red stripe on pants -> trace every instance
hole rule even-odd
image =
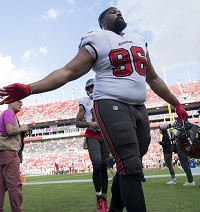
[[[112,153],[113,153],[118,165],[120,172],[121,175],[125,175],[125,174],[124,170],[123,165],[120,158],[115,149],[110,138],[106,129],[100,116],[98,108],[98,100],[96,100],[95,103],[95,111],[99,124],[104,135],[112,151]]]

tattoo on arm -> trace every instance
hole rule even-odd
[[[89,123],[84,120],[85,112],[85,110],[83,106],[81,104],[79,107],[79,111],[76,117],[75,123],[76,125],[76,127],[83,128],[89,127]]]

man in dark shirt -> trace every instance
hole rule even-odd
[[[160,145],[162,145],[163,149],[165,163],[166,165],[169,169],[169,171],[171,175],[171,180],[166,184],[176,184],[177,182],[177,181],[175,177],[175,173],[172,165],[172,145],[170,140],[169,137],[167,130],[160,130],[160,132],[163,136],[162,141],[159,142]]]

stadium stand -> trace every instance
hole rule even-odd
[[[47,142],[32,143],[32,142],[25,144],[24,150],[23,154],[24,158],[20,169],[22,173],[28,173],[41,172],[44,174],[52,174],[54,171],[54,166],[55,162],[59,164],[60,167],[62,167],[62,172],[66,172],[69,167],[70,172],[80,172],[92,170],[92,165],[89,156],[88,151],[82,149],[82,139],[74,139],[70,140],[66,139],[61,139],[59,140],[54,140]]]
[[[182,95],[187,95],[187,98],[190,99],[200,99],[200,81],[195,81],[193,82],[183,83],[179,84],[171,85],[168,86],[169,90],[178,98]],[[147,97],[146,104],[151,103],[159,102],[163,102],[163,100],[159,97],[149,88],[147,88]]]
[[[77,113],[78,109],[78,107],[79,99],[72,101],[70,100],[62,102],[53,103],[49,103],[44,105],[40,105],[27,107],[23,107],[19,113],[17,114],[19,121],[27,123],[28,122],[42,122],[48,119],[55,118],[63,118],[71,116]]]
[[[92,164],[89,157],[88,151],[83,149],[82,145],[85,129],[79,129],[74,126],[75,119],[79,106],[79,99],[65,101],[27,107],[23,107],[17,115],[21,124],[26,123],[33,128],[33,134],[29,137],[25,139],[25,146],[23,154],[23,161],[20,168],[20,172],[27,174],[39,173],[46,174],[54,174],[55,168],[55,162],[59,164],[61,173],[86,172],[92,171]],[[147,101],[145,102],[149,115],[151,131],[151,143],[147,153],[143,158],[143,166],[146,168],[155,168],[163,166],[163,158],[161,146],[156,142],[161,140],[158,128],[159,124],[165,122],[169,122],[169,116],[167,104],[149,88],[147,88]],[[172,93],[179,99],[181,103],[187,104],[189,109],[188,112],[190,121],[198,122],[200,121],[200,117],[196,110],[199,106],[200,98],[200,81],[196,81],[194,82],[182,83],[168,86]],[[172,112],[173,119],[177,115]],[[157,107],[161,108],[163,110],[157,110]],[[173,158],[178,157],[174,153]],[[4,112],[0,111],[0,115]]]
[[[79,99],[77,99],[72,101],[70,100],[62,102],[53,103],[49,103],[45,105],[40,105],[27,107],[23,107],[21,111],[18,114],[18,119],[19,119],[21,123],[43,122],[49,119],[63,119],[76,115],[78,108]],[[200,81],[196,81],[194,82],[177,84],[175,85],[170,85],[168,86],[170,90],[176,97],[180,99],[183,95],[183,100],[199,100],[200,98]],[[147,106],[152,104],[159,103],[165,103],[162,99],[155,94],[150,88],[147,88],[147,99],[145,103]],[[1,114],[4,111],[0,111],[0,116]]]

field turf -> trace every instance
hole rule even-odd
[[[23,195],[24,199],[22,207],[24,212],[92,212],[96,212],[96,198],[93,183],[92,182],[85,182],[63,183],[62,180],[73,180],[92,179],[92,173],[66,174],[43,176],[26,177],[27,184],[23,184]],[[194,176],[195,186],[185,187],[182,184],[187,180],[186,176],[177,176],[177,185],[167,185],[166,182],[170,180],[169,170],[165,169],[158,171],[145,171],[144,174],[147,178],[147,182],[142,184],[146,202],[147,212],[200,212],[200,203],[199,199],[200,191],[199,184],[200,186],[200,175]],[[4,212],[11,212],[8,195],[8,191],[6,194],[4,208]],[[111,188],[112,182],[109,180],[108,193],[108,204],[109,206],[111,195]],[[62,182],[47,184],[38,184],[28,185],[29,182],[35,183],[50,182],[53,181],[60,181]],[[166,175],[167,173],[168,177],[160,177],[148,178],[148,176],[155,175]],[[184,172],[175,166],[175,174],[184,173]],[[112,178],[111,173],[108,178]],[[123,212],[127,212],[125,208]]]

